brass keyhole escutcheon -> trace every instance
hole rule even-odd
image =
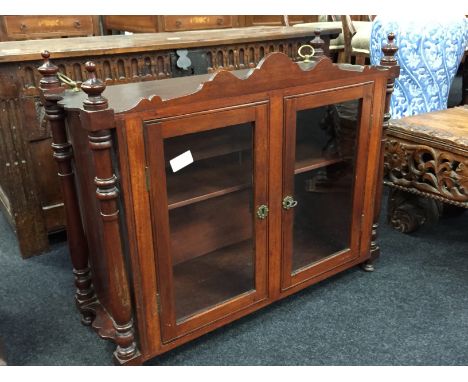
[[[297,206],[298,202],[291,196],[286,196],[283,200],[282,205],[285,210],[288,210]]]
[[[257,216],[258,218],[263,220],[264,219],[268,216],[269,210],[267,206],[265,205],[260,205],[257,209]]]
[[[298,55],[305,60],[302,61],[305,62],[311,62],[310,59],[310,58],[314,56],[315,52],[315,49],[310,45],[302,45],[298,50]],[[304,54],[303,52],[304,48],[309,48],[310,50],[310,54]]]

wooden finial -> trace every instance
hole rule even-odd
[[[319,57],[324,55],[324,52],[323,47],[325,43],[323,39],[320,38],[320,31],[321,30],[317,29],[313,31],[315,36],[314,38],[311,42],[311,44],[315,50],[314,58],[315,57]]]
[[[106,88],[106,84],[102,81],[96,77],[96,66],[94,62],[89,61],[85,63],[85,68],[88,73],[88,80],[81,85],[81,89],[89,96],[85,99],[83,103],[86,110],[102,110],[108,108],[108,103],[106,98],[102,96],[102,94]]]
[[[397,65],[397,60],[395,56],[398,50],[398,47],[394,44],[395,34],[392,32],[388,34],[388,39],[387,43],[382,46],[382,51],[384,55],[383,56],[380,62],[381,65],[388,66],[392,66]]]
[[[50,55],[49,51],[46,50],[41,53],[41,55],[44,61],[42,65],[38,69],[42,76],[40,83],[40,88],[47,89],[58,88],[61,86],[60,81],[57,75],[59,68],[55,65],[49,61]]]

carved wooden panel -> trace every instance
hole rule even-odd
[[[460,206],[468,207],[468,157],[422,144],[418,144],[389,135],[385,148],[385,177],[388,184],[402,188],[408,191],[428,196]]]
[[[391,121],[388,133],[389,138],[385,148],[385,177],[388,184],[406,191],[431,197],[437,200],[468,208],[468,169],[468,136],[467,131],[468,107],[456,107],[449,109],[420,114]]]
[[[229,46],[215,47],[208,49],[207,54],[208,68],[207,66],[208,74],[222,68],[232,70],[251,68],[255,67],[266,54],[274,52],[280,52],[286,54],[295,61],[300,58],[297,53],[300,46],[310,43],[310,39],[305,39],[271,41],[262,43],[230,45]],[[328,55],[328,44],[325,44],[324,49],[326,55]]]

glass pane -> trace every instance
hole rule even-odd
[[[356,101],[304,110],[297,112],[295,172],[293,198],[298,204],[293,209],[294,214],[293,233],[293,273],[299,269],[305,267],[350,247],[355,150],[360,102]]]
[[[164,145],[166,169],[172,259],[176,316],[177,321],[254,289],[254,259],[255,247],[252,207],[253,203],[253,146],[254,124],[243,124],[166,139]]]

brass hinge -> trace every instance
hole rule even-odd
[[[146,188],[149,193],[150,190],[150,178],[149,167],[147,166],[145,166],[145,176]]]
[[[359,230],[358,243],[358,247],[361,248],[361,246],[362,234],[364,230],[364,225],[365,215],[363,214],[361,214],[360,225]]]
[[[156,298],[157,310],[158,314],[161,314],[161,308],[160,297],[159,293],[156,293]]]

